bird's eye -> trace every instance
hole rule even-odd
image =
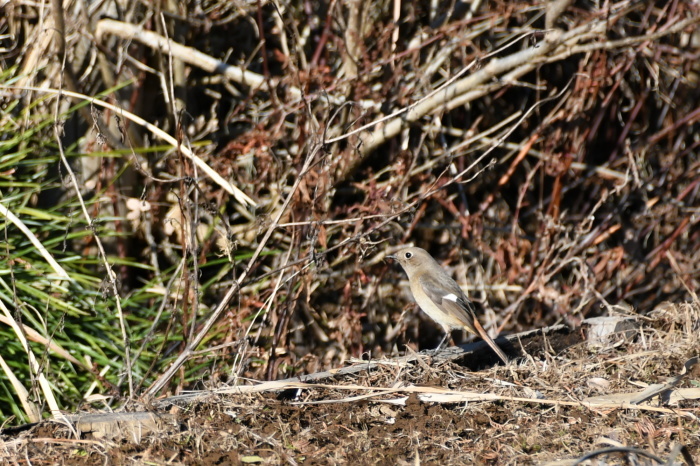
[[[410,252],[406,252],[405,254],[405,258],[408,259],[409,259],[414,255]]]

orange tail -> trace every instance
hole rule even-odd
[[[507,365],[509,361],[506,355],[487,333],[475,317],[473,320],[473,325],[477,332],[480,337],[490,346],[503,362]]]

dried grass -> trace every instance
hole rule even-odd
[[[72,235],[89,227],[90,234],[72,240],[68,251],[51,250],[57,259],[96,258],[98,239],[106,240],[105,260],[113,265],[112,292],[95,304],[98,285],[108,274],[93,262],[66,273],[92,280],[79,297],[74,289],[51,290],[83,311],[107,316],[123,301],[122,334],[106,343],[82,335],[82,316],[48,315],[48,328],[39,328],[22,292],[13,291],[12,300],[49,348],[55,333],[85,367],[74,367],[82,379],[60,384],[72,394],[59,402],[68,407],[97,386],[122,394],[177,392],[204,379],[210,383],[273,380],[335,367],[368,353],[376,357],[434,346],[439,332],[410,306],[400,275],[381,260],[389,247],[410,242],[431,249],[485,307],[483,323],[494,333],[512,333],[562,322],[575,325],[592,316],[632,313],[657,319],[633,345],[645,346],[628,358],[601,353],[593,364],[587,348],[581,361],[572,352],[562,364],[551,355],[529,359],[509,377],[520,381],[531,370],[563,400],[566,386],[577,399],[592,394],[581,374],[610,380],[614,388],[630,389],[617,371],[661,372],[670,361],[678,367],[693,354],[678,355],[697,326],[699,165],[697,159],[699,5],[684,0],[673,2],[623,2],[592,5],[569,2],[495,2],[462,10],[465,4],[395,3],[349,1],[324,4],[205,2],[188,11],[135,2],[100,2],[84,10],[79,2],[6,2],[0,9],[3,55],[3,135],[28,132],[39,116],[54,115],[65,133],[42,132],[51,145],[68,148],[78,190],[60,184],[60,214],[70,218],[79,192],[86,201],[86,221],[66,227]],[[4,199],[30,199],[7,210],[38,206],[39,192],[29,196],[19,183],[4,191]],[[658,304],[688,302],[686,311],[664,314]],[[24,148],[44,150],[48,143],[27,143]],[[47,362],[59,374],[60,354]],[[34,368],[20,382],[31,384]],[[106,217],[103,230],[92,220]]]

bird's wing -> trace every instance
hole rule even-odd
[[[504,363],[508,364],[508,357],[498,346],[488,334],[478,321],[474,312],[473,306],[471,302],[452,279],[440,281],[436,278],[425,273],[419,278],[419,282],[426,295],[444,312],[457,318],[462,324],[467,329],[474,334],[480,336],[496,353]],[[445,286],[449,287],[446,294]]]
[[[435,304],[445,312],[458,318],[460,322],[474,334],[478,334],[477,330],[474,326],[475,315],[471,301],[466,297],[461,289],[452,279],[439,281],[437,278],[429,274],[424,274],[419,278],[419,282],[424,292]]]

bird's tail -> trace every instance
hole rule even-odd
[[[509,361],[507,356],[487,333],[475,317],[473,323],[474,328],[478,334],[494,351],[505,364],[508,364]]]

